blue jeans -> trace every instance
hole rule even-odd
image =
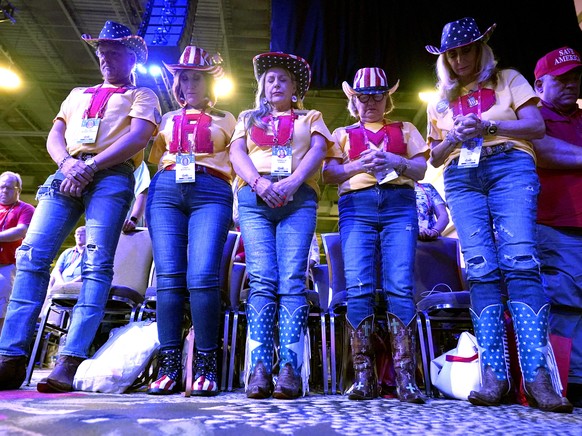
[[[77,224],[78,220],[85,214],[87,242],[82,273],[82,285],[78,301],[74,307],[63,355],[86,358],[91,344],[102,320],[112,281],[114,256],[123,224],[133,197],[134,178],[132,168],[122,164],[96,173],[92,182],[88,185],[80,198],[74,198],[60,193],[47,183],[39,188],[37,195],[39,202],[22,245],[18,250],[16,259],[17,273],[5,323],[0,339],[0,354],[11,356],[28,355],[37,320],[46,297],[51,264],[63,242]]]
[[[216,177],[203,173],[197,173],[195,183],[175,183],[175,171],[162,170],[153,177],[148,193],[146,212],[146,218],[151,235],[157,283],[157,319],[160,344],[162,349],[182,347],[182,322],[186,298],[189,297],[192,321],[196,338],[196,348],[202,351],[217,350],[221,302],[219,276],[221,257],[231,222],[233,198],[230,184]]]
[[[244,242],[247,268],[249,277],[250,291],[248,301],[258,312],[269,302],[277,302],[285,306],[292,312],[296,308],[306,304],[306,272],[310,247],[316,226],[317,196],[313,189],[304,183],[293,196],[293,200],[283,207],[270,209],[247,185],[240,189],[238,194],[241,235]]]
[[[449,165],[444,172],[446,198],[457,230],[465,261],[471,296],[472,309],[478,314],[488,305],[503,303],[501,285],[504,279],[511,301],[526,303],[536,312],[546,303],[541,282],[540,267],[536,251],[536,241],[535,224],[539,183],[533,158],[524,152],[516,150],[510,150],[481,160],[477,168],[460,168],[455,165]]]
[[[382,277],[382,286],[386,299],[388,311],[398,316],[405,325],[415,316],[416,310],[413,294],[414,263],[418,232],[418,221],[414,188],[394,185],[376,186],[346,193],[339,198],[339,227],[343,254],[347,294],[347,317],[353,327],[357,327],[365,318],[374,313],[376,282],[376,248],[379,242],[381,259]]]
[[[538,224],[538,250],[541,264],[542,278],[544,289],[551,304],[549,319],[550,332],[565,337],[572,339],[572,347],[570,359],[569,383],[582,383],[582,228],[559,228]]]

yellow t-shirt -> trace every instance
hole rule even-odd
[[[234,116],[230,113],[212,108],[204,112],[211,117],[211,122],[209,127],[211,138],[213,145],[213,153],[195,153],[195,160],[197,164],[214,169],[224,174],[228,179],[233,180],[233,172],[227,148],[236,123]],[[160,127],[160,131],[153,143],[148,159],[149,162],[158,165],[163,155],[162,164],[164,168],[176,162],[176,153],[169,153],[169,145],[172,141],[173,137],[174,123],[174,116],[182,114],[183,108],[164,114]],[[185,112],[188,114],[199,114],[200,110],[190,109]]]
[[[517,71],[510,69],[500,71],[498,83],[495,89],[495,103],[491,108],[481,113],[481,119],[499,121],[517,119],[516,110],[533,98],[536,104],[539,100],[529,82]],[[427,141],[429,145],[436,140],[443,140],[446,135],[453,127],[454,123],[452,110],[449,106],[447,101],[431,102],[427,108],[428,127],[427,132]],[[483,146],[493,146],[505,142],[510,141],[514,144],[514,148],[526,152],[535,158],[532,145],[528,140],[520,139],[497,135],[493,136],[486,135],[483,142]],[[460,153],[460,144],[450,153],[445,162],[445,166],[449,164],[452,159],[459,157]],[[477,84],[473,83],[462,89],[462,95],[468,94],[471,89],[477,89]],[[482,88],[490,88],[493,84],[485,83]]]
[[[427,151],[428,148],[423,137],[412,123],[408,122],[403,122],[402,129],[404,142],[406,143],[406,158],[411,158]],[[350,139],[345,127],[340,127],[333,132],[333,137],[336,144],[327,158],[333,158],[340,159],[343,165],[349,162]],[[363,189],[373,186],[378,182],[374,175],[366,173],[358,173],[342,183],[338,187],[338,193],[340,196],[348,192]],[[403,175],[387,183],[391,184],[406,185],[414,187],[414,181]],[[385,126],[381,121],[374,123],[366,123],[365,128],[373,132],[377,132]],[[380,144],[381,148],[385,146],[384,141]],[[374,144],[370,144],[370,147],[377,148]],[[385,120],[388,125],[390,120]]]
[[[328,152],[333,145],[332,136],[324,122],[321,112],[314,110],[293,110],[298,117],[294,122],[292,144],[292,171],[294,171],[300,163],[311,147],[311,138],[314,133],[319,133],[325,138],[328,146]],[[239,117],[231,142],[239,138],[245,138],[249,156],[258,172],[261,174],[271,174],[271,167],[272,151],[271,147],[261,147],[254,143],[251,137],[250,131],[245,128],[245,120]],[[320,170],[304,182],[312,187],[318,195],[320,191],[317,182],[320,175]],[[290,111],[274,114],[275,116],[289,115]],[[273,134],[269,125],[268,134]]]
[[[89,107],[93,94],[84,92],[87,88],[74,88],[62,104],[59,112],[55,118],[63,120],[66,124],[65,138],[67,145],[67,150],[70,155],[74,156],[80,153],[98,153],[106,149],[130,131],[131,118],[137,118],[146,120],[157,126],[161,119],[160,105],[156,95],[151,89],[144,87],[130,88],[124,93],[113,93],[107,103],[103,117],[100,122],[95,143],[85,144],[78,142],[80,135],[82,122],[85,112]],[[132,157],[135,167],[139,166],[143,160],[145,152],[141,151]],[[103,88],[114,87],[110,85],[103,85]]]

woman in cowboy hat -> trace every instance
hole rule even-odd
[[[324,182],[338,184],[339,198],[339,227],[344,261],[347,293],[347,320],[350,327],[351,345],[355,376],[354,384],[348,389],[349,399],[368,400],[378,396],[374,352],[370,342],[374,324],[374,294],[376,290],[376,244],[379,239],[383,280],[382,287],[386,293],[398,397],[402,402],[425,403],[415,381],[415,339],[412,329],[415,324],[415,304],[413,298],[413,268],[418,232],[418,223],[414,182],[423,178],[426,170],[427,146],[417,129],[409,122],[393,122],[385,117],[394,108],[391,94],[396,91],[399,82],[389,87],[384,69],[367,67],[357,71],[352,87],[345,81],[342,87],[348,99],[348,110],[358,121],[354,124],[336,129],[333,134],[336,144],[333,155],[326,159],[323,171]]]
[[[517,338],[519,357],[526,393],[540,409],[558,412],[572,412],[572,407],[556,390],[559,380],[551,362],[553,357],[548,342],[547,322],[549,307],[544,296],[535,244],[536,205],[539,186],[531,140],[544,136],[544,123],[536,105],[539,100],[530,85],[520,73],[512,69],[498,70],[492,49],[486,44],[496,25],[481,33],[474,19],[467,17],[444,25],[440,47],[426,46],[427,51],[439,56],[436,64],[439,98],[428,106],[428,124],[427,141],[431,148],[431,163],[436,167],[444,164],[445,193],[457,230],[465,259],[471,295],[471,315],[480,350],[482,383],[480,391],[472,391],[468,398],[472,404],[489,406],[498,405],[510,388],[505,339],[504,309],[501,288],[502,279],[506,282],[509,298],[508,304]]]
[[[318,111],[302,109],[302,102],[310,83],[310,68],[307,62],[298,56],[282,53],[262,53],[253,58],[255,76],[258,83],[255,108],[241,114],[231,143],[230,154],[233,167],[242,181],[238,194],[238,206],[241,231],[245,246],[247,268],[251,288],[247,303],[248,334],[247,361],[249,368],[246,389],[248,398],[295,398],[307,392],[307,376],[309,364],[305,338],[309,306],[306,298],[305,277],[310,247],[316,224],[316,213],[319,190],[317,185],[318,171],[329,147],[332,143],[331,135]],[[272,372],[276,318],[279,331],[279,375],[273,392]],[[278,152],[285,149],[285,158],[278,158]]]
[[[226,149],[236,122],[232,114],[214,109],[216,98],[213,90],[214,80],[224,75],[222,67],[202,48],[189,46],[184,49],[178,64],[164,64],[174,76],[173,93],[180,109],[165,114],[148,160],[160,166],[160,171],[153,177],[149,189],[146,210],[146,218],[152,239],[157,282],[157,317],[160,346],[160,378],[149,386],[148,393],[156,395],[170,394],[179,391],[181,383],[182,322],[185,300],[189,295],[191,317],[196,339],[196,352],[194,360],[192,394],[202,396],[217,395],[217,358],[220,308],[219,269],[224,244],[230,227],[233,199],[231,185],[232,169]]]

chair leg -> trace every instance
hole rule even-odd
[[[336,355],[336,345],[335,322],[335,314],[333,311],[329,311],[328,313],[330,328],[330,360],[331,382],[331,393],[336,395],[337,391],[337,378]]]
[[[418,341],[420,345],[422,362],[423,368],[423,372],[425,387],[425,392],[427,396],[432,396],[432,388],[430,379],[429,366],[430,362],[428,358],[426,346],[426,341],[424,332],[423,319],[423,314],[419,312],[417,315],[417,321]]]
[[[325,318],[325,313],[322,312],[320,315],[321,335],[322,360],[323,391],[324,395],[328,395],[328,371],[327,364],[328,366],[327,351],[326,325]]]
[[[238,325],[239,309],[235,309],[233,312],[232,330],[230,342],[231,343],[230,352],[229,374],[228,379],[228,391],[233,391],[233,384],[235,369],[235,361],[236,351],[237,335]]]
[[[223,335],[223,339],[222,368],[221,386],[220,388],[222,392],[226,390],[228,374],[229,362],[228,358],[229,336],[230,319],[231,309],[225,309],[224,324]]]
[[[41,342],[51,309],[51,304],[48,304],[42,315],[38,328],[37,334],[35,340],[29,359],[25,380],[25,384],[29,386],[35,364],[36,355],[38,351]]]

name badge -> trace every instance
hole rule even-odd
[[[461,149],[458,165],[458,167],[465,168],[473,168],[479,165],[480,156],[483,142],[483,137],[479,136],[468,140],[463,143]]]
[[[90,144],[95,143],[98,132],[100,122],[100,118],[87,118],[82,120],[80,132],[78,142],[84,144]]]
[[[290,176],[292,172],[292,150],[291,146],[285,145],[283,146],[273,146],[272,148],[271,171],[271,175],[275,176],[284,177]]]
[[[195,156],[192,154],[177,154],[176,159],[175,174],[176,172],[176,183],[191,183],[195,182],[196,173],[195,160]]]
[[[375,173],[375,174],[378,184],[384,184],[388,182],[397,178],[398,178],[398,176],[397,172],[393,169],[387,172],[384,171]]]

